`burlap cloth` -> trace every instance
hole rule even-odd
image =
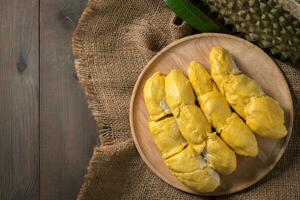
[[[174,24],[174,14],[167,8],[162,0],[149,0],[145,1],[133,0],[122,1],[116,0],[91,0],[83,13],[73,37],[73,49],[78,58],[75,62],[78,76],[86,95],[89,106],[98,126],[101,143],[95,147],[92,157],[90,161],[85,179],[78,196],[79,200],[88,199],[186,199],[204,199],[208,197],[199,197],[184,193],[170,186],[157,177],[143,162],[135,148],[131,135],[129,121],[129,104],[131,93],[138,76],[151,57],[163,47],[172,41],[191,33],[191,29],[184,23],[180,25]],[[284,155],[273,171],[257,184],[239,193],[223,197],[225,199],[300,199],[300,139],[299,132],[300,128],[299,117],[300,83],[300,70],[278,62],[289,83],[294,96],[295,110],[296,117],[295,121],[294,132]]]

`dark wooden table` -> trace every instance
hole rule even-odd
[[[0,135],[0,200],[14,199],[18,200],[29,199],[75,199],[83,179],[89,159],[92,155],[93,147],[97,143],[96,125],[87,107],[84,95],[81,89],[74,70],[74,58],[72,54],[71,43],[72,34],[81,13],[86,4],[86,0],[0,0]]]

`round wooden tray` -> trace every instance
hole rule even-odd
[[[166,74],[174,68],[178,68],[187,73],[188,66],[191,60],[195,60],[200,62],[209,70],[209,53],[212,46],[220,46],[226,48],[233,56],[240,70],[257,81],[267,94],[273,97],[279,102],[285,113],[285,124],[288,129],[288,135],[281,139],[276,140],[256,136],[259,147],[259,153],[257,157],[253,158],[238,156],[237,170],[233,174],[226,176],[221,176],[221,185],[215,192],[198,195],[214,196],[228,194],[240,191],[256,183],[272,170],[281,157],[286,148],[292,132],[293,120],[293,105],[291,96],[288,85],[282,73],[272,59],[260,49],[254,45],[244,40],[234,36],[223,34],[208,33],[189,36],[174,42],[163,49],[155,56],[151,60],[140,75],[137,81],[132,95],[130,107],[130,122],[133,138],[138,151],[144,161],[155,174],[169,184],[179,189],[190,193],[197,194],[179,182],[171,173],[164,163],[151,137],[147,121],[148,116],[143,97],[143,88],[146,80],[155,72],[160,71]]]

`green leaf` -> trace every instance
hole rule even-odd
[[[198,8],[192,4],[189,0],[165,0],[165,2],[173,11],[178,17],[185,21],[194,28],[202,32],[216,32],[220,30],[217,24],[206,15]]]

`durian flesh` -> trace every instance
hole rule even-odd
[[[233,113],[232,114],[228,119],[227,117],[226,125],[222,131],[221,134],[221,138],[232,148],[233,148],[236,153],[240,155],[246,156],[250,156],[255,157],[258,153],[258,145],[255,136],[243,121],[237,114]]]
[[[206,138],[208,133],[212,132],[211,131],[211,127],[200,109],[200,108],[195,105],[187,105],[181,107],[179,116],[176,118],[178,126],[183,136],[189,143],[194,149],[196,152],[201,153],[204,149],[206,144],[205,143]]]
[[[258,97],[264,95],[264,93],[254,80],[249,78],[249,77],[244,74],[239,74],[237,75],[229,75],[224,85],[223,84],[223,89],[226,95],[227,100],[229,104],[233,107],[235,111],[245,119],[246,115],[244,111],[245,108],[249,103],[252,97]]]
[[[284,112],[276,100],[264,94],[262,90],[256,82],[244,74],[239,73],[232,57],[228,51],[221,47],[213,47],[209,57],[211,68],[211,74],[213,79],[230,104],[235,110],[245,121],[252,131],[261,136],[273,138],[280,138],[286,136],[287,132],[284,122]]]
[[[189,71],[189,81],[180,70],[173,70],[166,76],[158,72],[148,79],[144,87],[144,99],[149,115],[149,124],[151,135],[166,164],[179,181],[191,189],[198,192],[213,192],[220,184],[220,178],[218,173],[226,175],[230,174],[236,169],[237,161],[235,153],[248,156],[256,156],[258,152],[257,143],[254,135],[251,130],[262,136],[277,138],[283,137],[287,133],[284,123],[284,113],[276,101],[263,93],[262,89],[251,79],[239,71],[231,55],[224,49],[216,47],[211,50],[210,61],[212,78],[203,66],[196,62],[191,63]],[[231,111],[229,103],[246,121],[247,125],[243,122],[239,116]],[[220,135],[221,139],[216,133],[211,133],[211,123]],[[195,91],[201,110],[195,103]],[[227,144],[234,150],[230,149]]]
[[[190,65],[188,74],[193,88],[197,96],[198,101],[205,115],[212,125],[220,135],[223,140],[238,154],[246,156],[256,156],[258,152],[258,148],[256,139],[254,135],[247,126],[237,115],[232,112],[228,103],[223,95],[219,92],[206,69],[198,62],[192,61]],[[227,71],[232,71],[232,68],[225,66],[222,73],[227,73]],[[236,69],[233,70],[237,71]]]
[[[250,102],[245,109],[247,114],[247,116],[246,120],[248,125],[254,132],[258,133],[262,136],[276,138],[280,138],[286,135],[287,131],[284,125],[284,114],[277,101],[276,101],[272,98],[268,96],[260,96],[262,97],[252,98]]]
[[[220,184],[220,178],[218,174],[210,167],[206,163],[206,162],[202,156],[197,154],[191,146],[187,146],[184,150],[169,159],[165,160],[166,165],[170,168],[176,177],[184,184],[190,188],[198,192],[211,192],[215,190]]]
[[[175,69],[170,72],[167,76],[165,81],[165,85],[166,97],[167,103],[171,110],[174,116],[176,117],[178,116],[180,111],[180,107],[186,105],[194,105],[195,103],[195,96],[189,81],[185,76],[180,70]]]
[[[159,72],[157,72],[151,76],[146,82],[144,86],[144,99],[149,115],[150,120],[152,121],[156,121],[164,117],[169,114],[171,114],[171,112],[167,105],[165,98],[165,75]]]
[[[180,130],[183,136],[187,141],[198,153],[202,152],[205,146],[205,141],[207,133],[211,131],[211,127],[200,109],[195,104],[195,96],[189,81],[181,71],[177,70],[173,70],[166,76],[165,86],[166,100],[178,124]]]
[[[149,118],[149,125],[152,138],[157,147],[169,168],[179,181],[191,189],[198,192],[213,192],[220,184],[220,179],[218,174],[212,168],[208,166],[206,162],[191,146],[187,146],[187,143],[181,135],[174,117],[163,114],[164,117],[154,118]],[[150,93],[144,92],[144,96],[149,95],[145,98],[145,102],[152,103],[157,106],[159,106],[159,102],[165,99],[165,93],[160,91],[164,91],[165,87],[161,80],[164,75],[160,73],[156,73],[147,80],[144,90],[152,91]],[[156,97],[157,93],[153,90],[149,89],[149,85],[153,86],[159,91]],[[149,114],[157,112],[151,112],[151,108],[153,111],[152,105],[146,107],[150,109]],[[200,148],[203,149],[205,145],[205,140],[200,143],[204,146]],[[196,109],[187,107],[187,111]],[[207,126],[205,129],[209,129],[211,126]],[[160,108],[159,113],[163,113]],[[186,119],[182,118],[183,123]],[[182,112],[186,112],[184,108]],[[151,85],[148,81],[152,82]]]
[[[231,111],[229,106],[224,96],[217,91],[212,91],[200,96],[197,98],[201,107],[207,118],[212,124],[212,126],[216,129],[219,134],[222,130],[226,124],[226,119],[231,116]]]
[[[173,116],[172,117],[168,117],[156,122],[157,121],[151,121],[149,122],[150,132],[153,139],[163,158],[165,159],[170,157],[180,152],[184,149],[187,144],[183,137],[181,135],[175,120]]]
[[[208,135],[208,136],[206,148],[206,152],[204,152],[205,159],[207,160],[209,166],[213,168],[220,173],[226,175],[230,174],[235,171],[237,164],[236,156],[235,154],[227,145],[222,139],[218,137],[216,133],[212,133]]]
[[[200,108],[195,105],[195,97],[190,82],[181,71],[177,70],[173,70],[166,76],[166,100],[171,109],[171,110],[175,117],[182,135],[198,154],[202,152],[205,146],[206,146],[207,155],[210,155],[209,159],[207,160],[209,165],[217,171],[222,174],[230,174],[235,170],[236,166],[236,155],[217,135],[213,137],[214,139],[215,148],[208,148],[207,142],[211,142],[210,134],[211,136],[211,126],[202,112]],[[227,152],[229,162],[224,162],[222,154],[223,152]],[[175,102],[179,102],[178,99],[184,99],[178,103],[173,103],[175,98]],[[175,106],[170,106],[172,105],[177,105]]]

